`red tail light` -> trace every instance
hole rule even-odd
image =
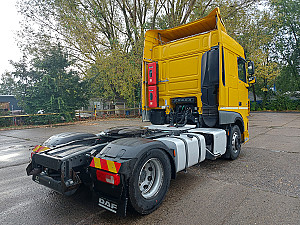
[[[156,86],[149,86],[148,89],[148,93],[149,91],[148,95],[150,96],[148,96],[149,106],[150,108],[157,107],[158,107],[158,87]]]
[[[115,174],[107,172],[101,170],[97,170],[96,173],[97,179],[100,181],[114,185],[116,185],[116,186],[120,184],[120,178],[119,174]]]
[[[154,63],[149,63],[148,66],[148,85],[156,85],[157,83],[158,67],[158,66],[157,62],[152,62]]]

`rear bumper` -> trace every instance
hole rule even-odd
[[[56,191],[60,193],[64,194],[65,190],[63,187],[62,182],[60,181],[55,180],[52,178],[46,175],[42,174],[37,174],[39,175],[34,175],[32,176],[32,180],[39,184],[43,185]]]
[[[77,190],[81,183],[82,182],[75,182],[72,180],[71,179],[66,181],[67,182],[63,182],[60,180],[56,180],[42,172],[42,173],[35,175],[32,176],[32,180],[39,184],[43,185],[55,191],[65,195],[69,195],[73,193]]]

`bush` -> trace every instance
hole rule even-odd
[[[0,127],[5,127],[13,125],[12,124],[12,118],[0,118]]]
[[[60,113],[62,114],[48,115],[37,115],[31,116],[26,118],[24,122],[27,125],[39,125],[54,124],[58,123],[69,122],[73,121],[72,113]]]
[[[19,125],[40,125],[55,124],[59,123],[70,122],[74,120],[75,114],[76,113],[71,113],[67,112],[65,113],[58,114],[52,115],[42,114],[25,117],[15,117],[16,119],[16,124]],[[13,118],[0,118],[0,127],[8,127],[14,125],[13,120]]]
[[[9,126],[13,124],[13,118],[0,118],[0,127],[5,127]],[[8,116],[10,114],[9,111],[0,111],[0,117],[3,116]]]
[[[276,111],[295,110],[300,110],[300,99],[294,100],[291,99],[288,95],[280,94],[276,94],[274,97],[274,99],[263,102],[262,101],[252,102],[251,101],[250,107],[251,111],[256,111],[267,110]]]

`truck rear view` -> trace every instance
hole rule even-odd
[[[54,135],[42,144],[35,147],[32,153],[32,161],[27,168],[27,174],[32,176],[33,181],[66,195],[71,195],[83,184],[88,185],[97,198],[98,205],[112,212],[125,216],[128,203],[140,214],[149,214],[158,208],[163,201],[168,190],[171,179],[175,179],[178,172],[185,171],[190,167],[208,159],[212,160],[222,157],[232,160],[238,158],[241,148],[241,144],[249,139],[248,126],[249,105],[248,92],[249,83],[246,78],[246,62],[243,48],[226,34],[225,28],[221,20],[218,7],[206,17],[194,22],[167,30],[151,30],[146,32],[144,49],[142,93],[143,121],[151,120],[152,125],[143,127],[122,127],[112,128],[98,134],[74,133],[65,133]],[[254,66],[251,60],[248,64],[248,72],[250,76],[254,73]],[[256,80],[252,79],[251,84]]]

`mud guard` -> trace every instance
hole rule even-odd
[[[166,152],[170,160],[172,168],[172,177],[174,179],[173,168],[175,172],[175,161],[173,151],[167,147],[164,143],[155,140],[143,138],[123,138],[114,141],[105,146],[102,151],[95,156],[96,158],[100,158],[117,162],[122,164],[119,173],[125,175],[126,179],[130,177],[134,166],[137,160],[146,152],[151,149],[160,149]]]
[[[175,178],[176,171],[175,170],[175,162],[172,150],[167,147],[164,143],[150,139],[140,138],[122,138],[114,141],[110,143],[99,153],[94,157],[97,158],[114,161],[122,164],[118,173],[122,177],[121,186],[119,187],[107,184],[97,180],[95,172],[96,168],[90,168],[91,176],[94,182],[94,191],[99,195],[99,201],[98,205],[121,216],[126,216],[128,197],[128,183],[130,178],[137,163],[143,155],[147,153],[151,149],[159,149],[167,153],[168,157],[169,157],[172,170],[172,177]],[[111,204],[116,204],[117,210],[110,208]]]

